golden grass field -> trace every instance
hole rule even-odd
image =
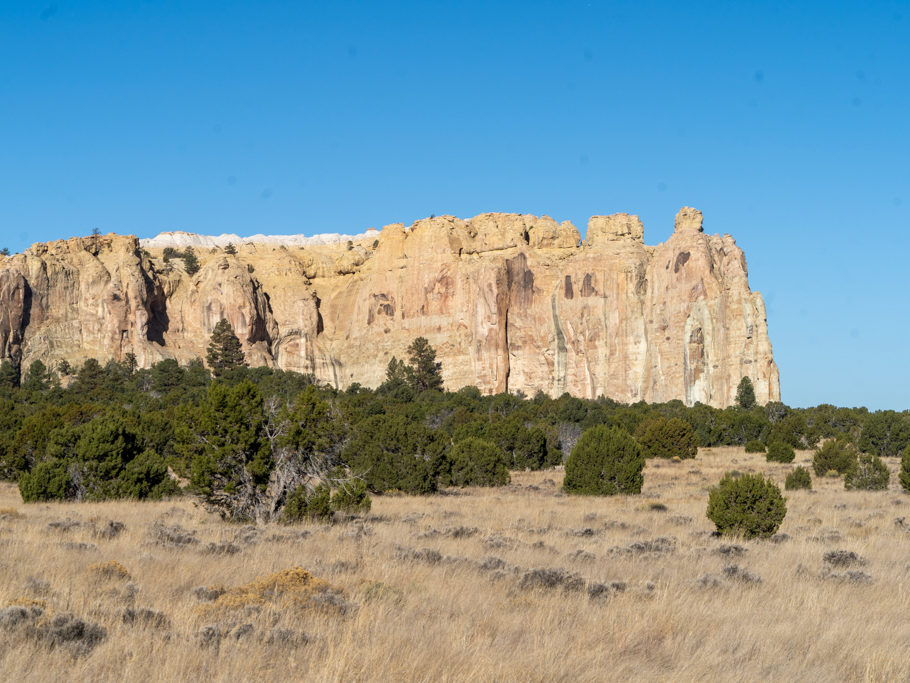
[[[23,504],[14,485],[0,487],[0,608],[0,677],[4,680],[227,680],[406,680],[589,681],[593,680],[890,681],[910,680],[910,499],[897,484],[898,460],[888,461],[893,480],[887,493],[846,492],[840,479],[814,479],[815,492],[786,492],[788,511],[778,538],[764,542],[715,538],[705,513],[708,489],[728,469],[765,472],[781,484],[792,465],[772,464],[736,448],[702,449],[694,461],[648,461],[642,495],[605,498],[567,497],[560,492],[561,470],[513,474],[511,486],[500,489],[470,489],[432,497],[376,497],[366,518],[333,525],[241,527],[224,523],[186,499],[159,503]],[[811,454],[799,451],[796,464],[807,464]],[[846,551],[827,562],[826,552]]]

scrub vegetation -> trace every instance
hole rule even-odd
[[[738,405],[725,409],[671,403],[623,405],[610,400],[502,394],[484,397],[474,386],[444,392],[433,348],[419,339],[389,364],[385,383],[375,389],[326,387],[305,375],[247,366],[227,320],[212,337],[208,364],[167,361],[140,370],[134,358],[108,364],[0,366],[0,569],[0,669],[10,681],[78,677],[92,680],[273,679],[349,680],[452,679],[711,679],[736,674],[744,679],[903,680],[910,677],[910,649],[898,625],[908,610],[907,557],[910,546],[910,414],[891,411],[755,404],[744,381]]]

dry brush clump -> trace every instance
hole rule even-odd
[[[98,577],[104,579],[120,579],[127,580],[131,578],[129,571],[119,562],[115,560],[89,565],[88,570],[93,573]]]
[[[4,633],[8,642],[23,641],[30,641],[51,650],[58,648],[65,649],[71,656],[88,656],[94,648],[106,638],[107,632],[104,628],[66,613],[55,614],[48,612],[43,604],[33,603],[28,605],[16,604],[0,609],[0,632]]]
[[[309,571],[296,567],[265,576],[247,584],[224,590],[209,603],[198,606],[195,610],[202,615],[208,615],[252,608],[328,609],[342,614],[355,607],[344,599],[342,590],[326,581],[313,576]]]

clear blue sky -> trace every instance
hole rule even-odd
[[[706,231],[732,234],[747,254],[752,288],[764,293],[784,400],[792,405],[833,404],[910,409],[910,314],[906,268],[910,241],[910,2],[513,2],[412,3],[208,2],[49,0],[40,3],[6,0],[0,6],[0,243],[17,252],[33,242],[91,233],[92,228],[148,236],[173,228],[210,234],[351,232],[446,212],[466,217],[489,210],[545,214],[585,227],[588,215],[624,211],[641,214],[648,244],[668,238],[677,208],[688,204],[704,210]]]

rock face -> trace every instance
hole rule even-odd
[[[341,389],[351,383],[378,386],[392,355],[402,358],[416,336],[425,336],[436,349],[448,389],[474,384],[484,391],[607,396],[624,402],[680,400],[722,406],[732,403],[741,377],[751,377],[758,401],[779,400],[778,372],[772,356],[762,297],[749,289],[744,255],[730,236],[704,235],[701,211],[686,207],[677,214],[675,232],[663,245],[645,246],[641,221],[631,214],[591,217],[584,243],[573,224],[529,215],[485,213],[467,221],[444,215],[353,237],[303,245],[239,241],[236,254],[227,254],[222,247],[196,247],[202,269],[190,277],[179,259],[163,260],[166,235],[141,244],[135,237],[97,236],[35,245],[22,254],[0,260],[0,355],[24,367],[39,359],[51,366],[64,359],[77,366],[89,357],[119,361],[132,352],[143,367],[167,357],[184,362],[204,355],[211,331],[222,316],[230,320],[242,342],[249,362],[309,373]]]

